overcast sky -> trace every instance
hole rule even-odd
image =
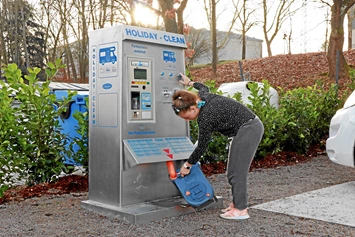
[[[321,50],[321,46],[325,40],[326,25],[325,21],[326,17],[326,8],[320,8],[320,5],[310,1],[307,1],[307,8],[298,11],[296,15],[286,22],[276,37],[272,44],[272,49],[273,55],[288,53],[286,42],[283,38],[284,33],[289,34],[291,27],[292,29],[291,53],[295,54],[299,53],[318,52]],[[203,8],[203,0],[193,0],[188,2],[187,7],[184,12],[185,22],[194,27],[195,28],[209,28],[207,21],[206,15]],[[227,30],[227,26],[230,21],[233,7],[227,7],[227,10],[223,11],[226,5],[232,1],[229,0],[221,0],[216,11],[223,12],[219,17],[217,24],[217,28],[220,30]],[[249,37],[253,37],[264,40],[263,32],[261,26],[254,26],[247,34]],[[263,57],[267,56],[266,45],[264,42],[263,47]],[[304,0],[298,0],[297,3],[301,4]],[[347,38],[345,37],[346,41],[343,45],[347,46]],[[345,31],[347,28],[345,24]]]

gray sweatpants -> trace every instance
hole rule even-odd
[[[239,130],[235,137],[232,139],[229,152],[227,170],[227,176],[229,184],[231,184],[232,188],[232,194],[234,207],[239,210],[243,210],[247,208],[247,178],[250,166],[258,147],[263,135],[264,131],[264,127],[262,123],[257,116],[256,118],[245,123]]]

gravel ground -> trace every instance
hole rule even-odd
[[[55,196],[46,196],[26,200],[19,203],[10,203],[0,206],[0,236],[96,236],[118,236],[123,237],[142,236],[146,237],[161,236],[263,236],[268,237],[275,236],[355,236],[355,228],[326,222],[274,213],[255,209],[249,209],[250,219],[243,221],[232,221],[219,218],[219,210],[213,209],[176,217],[165,218],[145,224],[134,225],[127,222],[108,218],[83,209],[80,202],[87,199],[87,192],[67,195]],[[319,156],[306,163],[272,169],[262,169],[251,172],[249,176],[249,202],[250,206],[338,184],[355,180],[355,169],[334,164],[325,156]],[[231,200],[230,188],[226,180],[225,173],[209,177],[217,195],[223,197],[226,206]]]

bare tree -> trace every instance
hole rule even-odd
[[[216,11],[217,4],[221,1],[219,0],[204,0],[204,8],[209,24],[211,33],[212,49],[212,73],[216,75],[217,74],[218,52],[226,43],[229,38],[230,35],[239,13],[237,10],[234,11],[231,20],[229,28],[223,40],[222,39],[218,45],[217,40],[217,23],[218,17]],[[221,14],[227,9],[225,7]]]
[[[250,18],[254,13],[257,9],[255,8],[248,8],[247,5],[247,0],[242,0],[241,5],[240,7],[239,5],[239,0],[237,2],[233,1],[234,6],[236,10],[235,10],[237,14],[236,15],[241,26],[241,29],[237,31],[241,32],[242,36],[242,59],[246,59],[246,34],[255,24],[256,26],[256,21],[250,22]]]
[[[170,32],[182,34],[184,33],[183,13],[185,9],[188,2],[188,0],[183,0],[179,1],[173,0],[157,0],[159,4],[160,8],[161,9],[157,9],[153,7],[152,6],[152,1],[146,0],[139,0],[141,1],[135,0],[136,4],[141,4],[155,13],[157,17],[162,17],[162,18],[164,22],[164,27],[167,32]],[[134,0],[129,0],[132,1]]]
[[[191,27],[190,32],[187,36],[187,40],[190,44],[191,42],[191,47],[194,51],[194,53],[191,58],[188,59],[188,63],[189,65],[193,65],[196,59],[196,58],[203,57],[207,57],[210,50],[211,49],[210,38],[208,34],[204,34],[208,32],[207,31],[206,29],[196,29],[192,28]]]
[[[20,66],[21,67],[20,59],[20,55],[19,48],[20,50],[19,43],[19,38],[17,33],[14,34],[14,39],[15,45],[14,43],[15,48],[13,50],[14,53],[13,58],[13,62]],[[14,21],[13,22],[14,29],[16,29],[16,33],[19,26],[18,18],[17,16],[13,16]],[[15,1],[13,6],[14,10],[14,11],[17,14],[19,7],[19,2],[17,1]]]
[[[1,38],[0,42],[1,50],[0,54],[1,64],[16,63],[25,75],[27,72],[27,68],[34,66],[41,68],[43,67],[43,54],[45,45],[43,39],[43,27],[35,21],[33,9],[27,1],[19,0],[14,0],[8,1],[6,0],[1,2],[0,15],[1,13],[1,26],[0,28]]]
[[[325,17],[326,21],[326,27],[325,36],[325,40],[323,44],[322,45],[322,51],[327,52],[329,40],[328,37],[329,39],[329,21],[330,23],[329,17],[329,13],[328,9],[327,9]]]
[[[291,8],[297,0],[287,0],[277,1],[273,0],[271,1],[262,0],[263,16],[263,22],[262,20],[264,37],[266,44],[267,48],[268,56],[272,56],[271,44],[279,32],[284,22],[304,5],[293,10]],[[269,19],[271,19],[271,23],[269,23]],[[271,13],[273,9],[274,14]]]
[[[90,4],[89,8],[89,14],[90,16],[89,21],[89,25],[92,25],[96,29],[102,28],[106,25],[112,26],[116,24],[120,23],[128,25],[137,25],[134,16],[134,5],[136,1],[132,0],[112,0],[108,1],[108,0],[103,1],[97,0],[89,0]]]
[[[216,23],[217,25],[216,12],[216,0],[211,0],[211,5],[210,3],[211,11],[211,21],[210,21],[212,36],[212,71],[215,76],[217,72],[218,55],[217,44],[217,28]]]
[[[333,4],[331,5],[326,1],[321,0],[321,2],[326,4],[331,7],[331,30],[328,49],[327,55],[329,70],[329,76],[334,79],[337,75],[337,71],[336,68],[339,67],[338,76],[341,78],[345,78],[349,76],[349,66],[346,61],[343,54],[344,36],[344,20],[345,16],[353,5],[355,4],[355,0],[332,0]]]
[[[61,33],[64,44],[62,53],[65,55],[64,59],[67,65],[67,73],[65,77],[67,80],[76,82],[78,76],[77,75],[77,71],[75,66],[73,54],[71,49],[70,46],[69,36],[70,36],[69,30],[69,26],[74,22],[72,15],[68,15],[73,11],[74,11],[74,6],[66,1],[61,2],[59,0],[57,3],[57,8],[59,12],[60,21],[63,25]]]
[[[20,6],[20,10],[22,25],[22,40],[23,48],[25,56],[25,64],[26,68],[29,68],[30,66],[29,58],[28,54],[27,41],[26,32],[27,31],[23,30],[27,28],[26,19],[24,11],[24,5],[22,5]]]
[[[103,1],[97,0],[49,0],[45,1],[40,1],[42,11],[41,16],[46,17],[47,27],[47,32],[49,36],[47,40],[51,41],[50,57],[52,61],[55,58],[62,58],[68,66],[65,71],[63,77],[70,81],[79,81],[83,82],[87,81],[88,61],[88,54],[87,50],[88,38],[88,29],[98,29],[107,25],[111,25],[119,23],[127,24],[129,21],[130,5],[129,1],[125,1],[107,0]]]
[[[292,29],[291,27],[290,32],[289,34],[284,33],[283,39],[286,43],[287,47],[287,53],[290,54],[291,54],[291,47],[292,33]]]
[[[0,67],[2,67],[2,64],[8,64],[8,60],[6,52],[5,37],[5,32],[4,34],[5,28],[4,30],[5,20],[6,14],[4,14],[4,10],[7,9],[7,1],[5,0],[1,2],[0,9]],[[1,69],[0,72],[0,78],[2,77],[1,73]]]
[[[78,30],[79,34],[77,48],[77,59],[78,61],[80,78],[85,78],[87,77],[86,73],[88,70],[88,52],[87,48],[88,42],[88,27],[87,16],[88,10],[86,6],[86,0],[80,0],[78,10],[79,14],[78,21]],[[108,0],[103,1],[103,6],[104,10],[103,13],[103,17],[100,18],[102,22],[98,22],[104,26],[104,22],[108,21],[109,18],[106,15],[106,14],[108,7]]]
[[[106,22],[108,17],[107,12],[108,4],[108,0],[102,0],[101,2],[99,14],[98,24],[100,28],[103,28],[105,23]],[[82,7],[80,8],[84,8],[85,7],[84,2],[85,4],[85,1],[81,1],[81,3]],[[81,15],[85,15],[83,13],[83,11]]]

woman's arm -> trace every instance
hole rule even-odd
[[[182,84],[186,86],[189,86],[193,87],[201,92],[209,92],[209,88],[205,85],[203,83],[191,81],[189,78],[181,73],[179,73],[179,76],[182,78],[178,81]]]
[[[206,128],[199,128],[198,142],[197,146],[192,153],[189,158],[188,161],[189,164],[193,164],[197,163],[200,159],[201,157],[207,149],[207,148],[212,136],[212,132],[210,129]]]
[[[181,73],[179,73],[179,77],[182,79],[179,79],[179,82],[184,85],[187,86],[193,86],[194,82],[189,79],[188,77]]]

